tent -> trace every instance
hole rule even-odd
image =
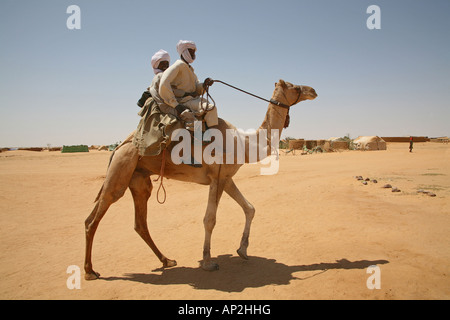
[[[63,146],[62,150],[61,151],[62,153],[66,153],[83,152],[89,152],[88,146],[86,145],[76,145],[72,146]]]
[[[387,149],[386,144],[386,142],[381,138],[377,136],[360,136],[353,141],[356,150],[385,150]]]
[[[336,150],[349,150],[350,148],[350,143],[349,139],[344,138],[340,137],[332,137],[327,141],[329,141],[331,149]]]

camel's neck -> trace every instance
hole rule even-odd
[[[261,139],[266,139],[269,146],[272,145],[272,146],[276,145],[278,148],[278,141],[271,141],[275,139],[279,140],[285,123],[286,117],[288,113],[288,109],[280,107],[270,103],[264,120],[263,122],[257,131],[258,141]],[[284,104],[288,104],[286,98],[281,89],[277,87],[272,95],[272,99]],[[269,149],[266,156],[270,155],[270,151]]]
[[[286,117],[288,113],[288,109],[280,107],[278,107],[273,104],[269,104],[267,112],[265,118],[258,131],[265,128],[268,132],[272,129],[277,129],[281,137],[281,133],[284,127]],[[288,104],[282,90],[277,87],[272,95],[272,99],[284,104]]]

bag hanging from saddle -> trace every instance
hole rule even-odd
[[[141,98],[138,100],[137,105],[141,108],[142,108],[147,100],[147,99],[152,97],[150,92],[147,90],[143,92]]]
[[[141,156],[154,156],[158,155],[170,144],[172,132],[177,129],[182,127],[182,125],[175,115],[161,112],[156,102],[153,98],[148,98],[138,114],[141,118],[133,138],[133,142]]]

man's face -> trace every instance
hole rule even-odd
[[[159,69],[163,71],[165,71],[169,66],[169,62],[167,61],[161,61],[158,66],[158,70]]]
[[[193,49],[188,49],[188,50],[190,54],[192,59],[195,60],[196,56],[196,51]]]

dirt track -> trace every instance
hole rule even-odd
[[[259,176],[260,165],[245,165],[236,176],[235,183],[257,210],[250,237],[249,261],[242,260],[236,253],[244,225],[244,216],[240,207],[225,194],[222,198],[212,239],[212,254],[221,267],[217,272],[206,272],[198,268],[204,237],[202,220],[206,205],[208,187],[165,179],[168,196],[165,205],[159,205],[155,198],[157,182],[149,203],[148,225],[153,238],[165,256],[179,262],[175,268],[160,270],[160,263],[134,230],[134,210],[130,192],[111,207],[101,222],[94,241],[93,260],[95,270],[101,273],[102,279],[88,282],[83,279],[84,239],[84,221],[93,207],[93,201],[103,181],[110,153],[106,151],[74,154],[63,154],[56,152],[11,151],[0,153],[0,255],[0,299],[450,299],[450,146],[434,143],[415,143],[413,153],[409,153],[407,143],[389,143],[387,151],[362,152],[358,151],[309,155],[281,155],[280,172],[272,176]],[[74,264],[81,268],[81,290],[68,290],[66,268]],[[368,278],[367,267],[377,265],[381,272],[381,289],[368,290],[366,283]],[[377,179],[379,183],[364,185],[355,179],[356,175]],[[397,187],[402,191],[396,194],[380,187],[387,182]],[[418,189],[431,190],[437,197],[417,193]]]

